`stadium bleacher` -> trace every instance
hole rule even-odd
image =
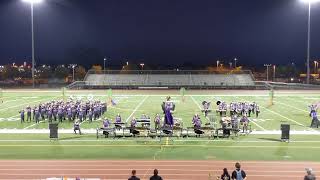
[[[85,78],[83,82],[76,82],[70,85],[69,84],[69,88],[79,87],[86,88],[82,86],[84,86],[92,88],[108,86],[109,87],[141,87],[139,86],[148,87],[201,87],[205,88],[208,87],[251,87],[255,85],[254,80],[250,72],[238,73],[212,73],[200,71],[202,73],[189,72],[187,71],[178,73],[169,71],[165,73],[161,72],[161,73],[149,71],[142,73],[138,71],[134,71],[123,73],[96,73],[93,71],[89,71]]]

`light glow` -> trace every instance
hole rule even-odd
[[[300,0],[305,3],[311,3],[309,4],[313,3],[320,2],[320,0]]]
[[[24,2],[30,3],[33,4],[40,3],[44,0],[21,0]]]

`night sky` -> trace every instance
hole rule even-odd
[[[267,63],[285,64],[291,62],[302,65],[306,59],[307,37],[307,23],[308,5],[298,0],[44,0],[44,3],[36,5],[34,10],[36,54],[36,60],[38,64],[51,63],[75,63],[88,65],[95,63],[103,64],[103,56],[107,57],[113,65],[124,63],[126,60],[154,64],[173,64],[177,65],[189,62],[203,64],[214,64],[219,59],[228,62],[236,56],[241,64],[256,65]],[[31,61],[31,54],[30,5],[19,0],[0,0],[0,64],[15,62]],[[312,5],[311,28],[311,59],[320,58],[320,3]]]

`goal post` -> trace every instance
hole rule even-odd
[[[186,101],[185,100],[186,90],[184,87],[181,87],[180,90],[180,94],[182,102]]]
[[[269,104],[271,107],[274,103],[273,98],[274,100],[274,90],[272,87],[269,92],[269,96],[270,100]]]
[[[64,102],[66,101],[66,91],[67,91],[66,87],[64,87],[61,89],[62,93],[62,97]]]
[[[111,104],[112,102],[112,90],[110,87],[107,91],[107,103]]]

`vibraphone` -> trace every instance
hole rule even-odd
[[[131,128],[133,127],[127,127],[125,123],[114,123],[114,128],[97,128],[97,138],[102,136],[107,137],[152,137],[150,138],[158,137],[190,137],[204,137],[213,138],[234,136],[238,136],[238,133],[242,131],[241,123],[239,121],[233,122],[230,117],[222,117],[220,122],[220,126],[218,128],[214,121],[207,123],[201,128],[189,127],[184,128],[182,122],[177,121],[173,127],[167,126],[162,127],[157,129],[151,129],[151,119],[137,119],[137,127]],[[249,124],[249,132],[251,132],[251,127]]]

